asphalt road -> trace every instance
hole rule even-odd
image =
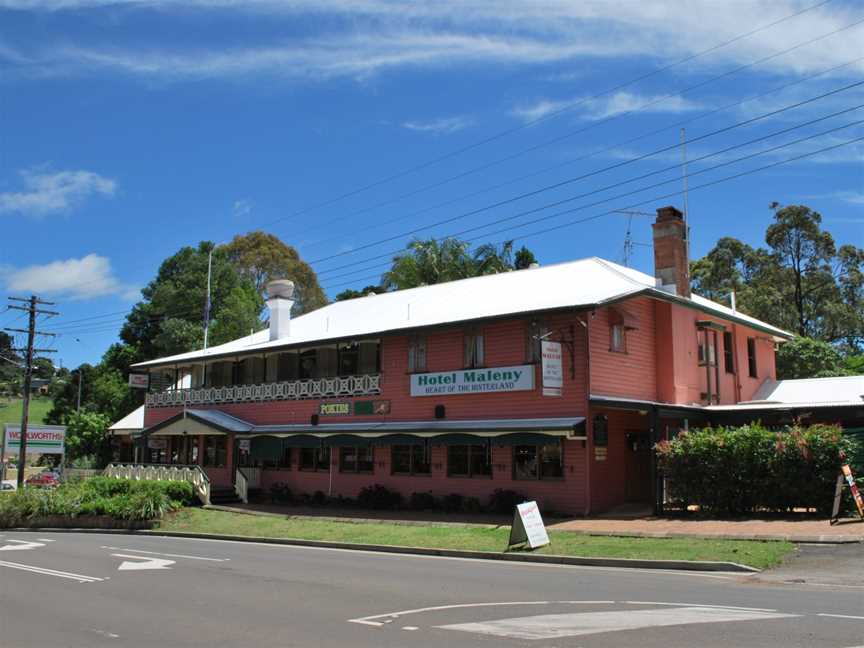
[[[864,646],[864,584],[796,583],[749,576],[553,566],[382,554],[243,543],[120,535],[28,532],[0,534],[0,644],[3,648],[240,646],[295,647],[493,647],[530,646],[539,648],[594,647],[731,647],[794,646],[844,648]],[[864,556],[864,549],[858,544],[850,559],[857,564]]]

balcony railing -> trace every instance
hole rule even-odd
[[[148,393],[146,397],[146,406],[151,407],[166,407],[187,405],[313,399],[376,395],[380,393],[381,374],[366,374],[364,375],[337,377],[317,379],[221,387],[178,389]]]

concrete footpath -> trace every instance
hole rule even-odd
[[[682,537],[745,540],[775,540],[799,543],[816,543],[839,544],[864,542],[864,520],[843,520],[832,526],[827,519],[769,519],[715,520],[692,518],[670,518],[647,516],[631,518],[577,518],[564,520],[550,519],[545,521],[549,530],[574,532],[602,536],[665,538]],[[288,518],[326,520],[359,523],[387,523],[411,525],[462,526],[510,526],[511,517],[400,511],[361,511],[349,509],[329,509],[317,510],[306,507],[249,504],[205,507],[214,510]]]

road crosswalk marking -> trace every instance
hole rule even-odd
[[[696,607],[684,607],[678,608],[666,607],[659,609],[567,613],[539,615],[480,622],[474,622],[437,626],[443,629],[500,637],[528,640],[547,640],[608,632],[690,624],[759,621],[796,617],[800,615],[735,609]]]

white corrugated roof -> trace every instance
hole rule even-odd
[[[197,360],[228,354],[257,351],[289,345],[303,345],[320,341],[368,336],[403,329],[425,327],[515,314],[600,304],[643,292],[691,304],[707,312],[748,323],[779,337],[788,338],[793,336],[782,330],[696,295],[689,300],[676,297],[656,288],[653,276],[595,257],[564,263],[385,293],[337,302],[291,320],[289,338],[270,341],[268,329],[200,352],[189,352],[133,365],[138,367]]]
[[[139,431],[144,428],[144,414],[145,406],[142,405],[118,421],[111,425],[108,429],[113,432],[120,432]]]
[[[864,405],[864,376],[849,376],[845,377],[814,378],[808,379],[766,380],[757,391],[752,400],[741,404],[775,404],[794,405],[835,404]]]

